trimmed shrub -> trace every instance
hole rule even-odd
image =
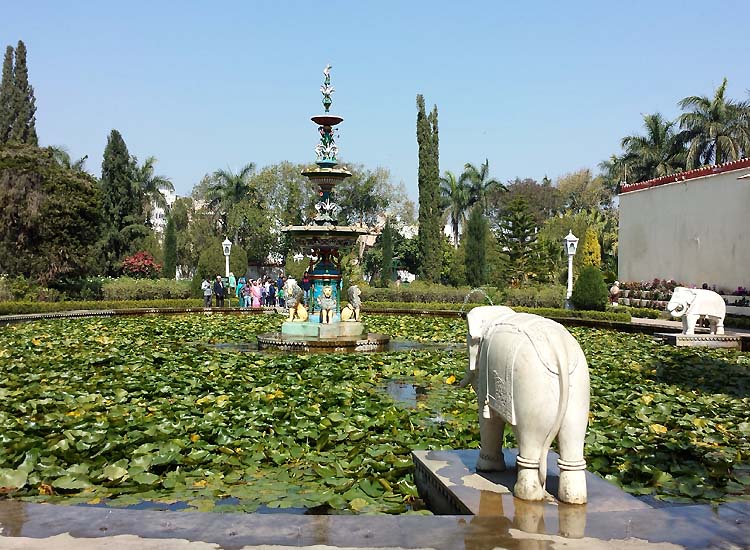
[[[156,263],[151,253],[144,251],[140,251],[129,257],[125,258],[122,263],[122,271],[124,275],[138,279],[154,279],[158,278],[161,272],[162,266]]]
[[[601,271],[597,267],[591,266],[583,266],[575,283],[571,297],[571,300],[577,309],[600,311],[605,311],[608,298],[608,290]]]
[[[562,308],[564,304],[566,288],[561,285],[549,285],[545,286],[525,286],[518,288],[508,288],[505,293],[504,304],[513,307],[519,306],[526,307],[558,308]]]
[[[102,289],[104,300],[149,300],[172,299],[185,299],[191,297],[190,281],[177,281],[173,279],[135,279],[124,277],[103,282]]]

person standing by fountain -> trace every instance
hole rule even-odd
[[[213,287],[213,292],[216,297],[216,307],[224,308],[225,287],[222,279],[220,275],[216,275],[216,278]]]
[[[261,292],[260,279],[255,279],[257,280],[253,280],[251,289],[252,299],[252,307],[256,308],[261,307],[261,300],[262,296]]]
[[[204,303],[204,307],[209,308],[211,307],[212,299],[212,294],[211,285],[207,279],[208,278],[204,278],[201,285],[201,288],[203,292]]]

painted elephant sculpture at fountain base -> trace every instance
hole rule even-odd
[[[505,467],[502,451],[503,434],[506,422],[512,426],[519,446],[517,479],[513,492],[516,497],[526,500],[540,500],[544,498],[548,454],[551,442],[556,436],[558,441],[560,476],[558,500],[580,505],[587,501],[583,448],[589,413],[589,375],[586,359],[577,341],[563,326],[551,320],[534,315],[516,312],[504,306],[484,306],[473,309],[467,316],[468,332],[469,369],[461,385],[472,384],[478,396],[481,445],[477,471],[503,471]]]

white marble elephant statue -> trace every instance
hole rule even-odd
[[[589,412],[589,374],[586,359],[578,343],[562,325],[539,316],[516,312],[504,306],[482,306],[467,313],[469,362],[467,375],[460,385],[472,384],[478,396],[481,445],[477,471],[501,471],[506,469],[501,446],[506,422],[513,427],[519,447],[517,480],[513,492],[516,497],[527,500],[544,499],[548,452],[553,438],[558,438],[560,476],[558,500],[580,505],[587,501],[583,447]]]
[[[667,311],[675,318],[682,318],[683,334],[691,335],[695,334],[695,327],[699,318],[704,317],[709,319],[711,334],[724,334],[724,319],[726,315],[726,305],[722,297],[714,291],[703,289],[694,289],[683,287],[676,287],[667,306]]]

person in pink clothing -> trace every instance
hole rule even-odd
[[[259,280],[254,280],[252,283],[251,293],[252,291],[252,307],[261,307],[261,286]]]

